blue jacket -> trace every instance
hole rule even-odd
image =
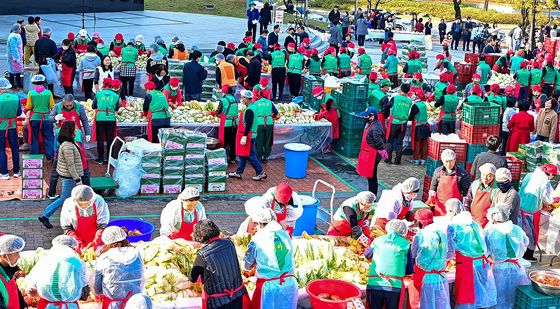
[[[256,9],[253,10],[249,9],[247,11],[248,23],[251,24],[253,20],[259,20],[259,11]]]
[[[205,68],[197,62],[193,60],[185,64],[183,71],[183,80],[182,80],[184,87],[184,94],[198,94],[202,93],[202,86],[203,82],[207,77],[207,72]]]
[[[452,24],[452,28],[451,31],[455,34],[461,34],[462,32],[462,25],[455,22]]]

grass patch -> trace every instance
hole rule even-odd
[[[201,1],[195,0],[144,0],[145,10],[153,10],[177,12],[181,12],[203,14],[224,16],[246,18],[246,1],[242,0],[205,0]],[[210,10],[205,7],[208,5],[213,5],[214,9]]]

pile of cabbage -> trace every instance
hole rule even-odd
[[[148,58],[148,56],[144,54],[140,55],[139,56],[136,65],[138,71],[145,71],[146,69],[147,62]],[[121,63],[121,57],[111,57],[112,65],[115,70],[119,70]],[[81,59],[85,56],[85,52],[81,54],[77,54],[76,57],[76,65],[79,66]]]
[[[492,76],[491,77],[488,81],[489,86],[490,85],[495,84],[499,84],[502,89],[508,86],[515,86],[516,81],[515,80],[513,76],[509,74],[504,74],[493,72]]]

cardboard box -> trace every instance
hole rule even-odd
[[[22,184],[23,189],[42,189],[43,185],[43,180],[41,179],[23,179],[23,186]]]
[[[159,190],[160,188],[159,184],[144,184],[140,186],[140,193],[143,194],[159,194]]]
[[[205,178],[203,174],[201,178],[199,174],[199,176],[195,177],[191,175],[185,175],[185,176],[184,180],[185,184],[204,184],[205,182]]]
[[[27,154],[22,156],[22,169],[27,169],[31,168],[34,169],[38,169],[43,167],[43,155],[37,154]]]
[[[207,188],[209,193],[210,192],[221,192],[226,191],[226,184],[225,182],[223,183],[208,183]]]
[[[185,184],[185,188],[189,187],[193,187],[197,189],[200,192],[204,192],[204,188],[203,184]]]
[[[43,170],[41,169],[23,169],[22,172],[22,178],[27,179],[42,179],[43,177]]]
[[[225,176],[209,176],[208,178],[208,182],[211,183],[225,183],[227,179],[227,176],[223,175]]]
[[[181,176],[164,176],[163,180],[163,184],[166,185],[177,184],[182,186],[183,182],[183,177]]]
[[[166,194],[177,194],[181,193],[182,189],[182,185],[180,184],[171,184],[167,185],[165,183],[163,186],[163,193]]]
[[[156,185],[159,187],[160,183],[161,185],[161,178],[141,178],[140,180],[140,184],[143,185]]]
[[[205,166],[201,165],[186,165],[184,171],[185,169],[185,175],[190,174],[204,174],[205,172]]]
[[[183,178],[183,169],[181,168],[177,168],[179,169],[164,169],[163,174],[163,178],[168,178],[171,176],[176,176],[179,178]]]
[[[160,174],[161,176],[162,171],[160,167],[141,167],[142,171],[146,174]]]
[[[223,170],[225,171],[209,171],[208,173],[208,177],[227,177],[227,171]]]
[[[23,189],[22,192],[22,198],[25,200],[39,200],[43,199],[43,190],[41,189]]]

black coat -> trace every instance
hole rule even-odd
[[[69,67],[74,68],[76,67],[76,54],[74,49],[70,47],[66,50],[64,50],[57,54],[54,59],[64,64]]]
[[[260,24],[265,25],[267,25],[271,23],[271,10],[264,7],[260,10],[260,16],[259,20]]]
[[[260,82],[262,65],[260,61],[259,61],[256,57],[251,59],[249,63],[248,70],[248,75],[246,78],[247,85],[248,83],[251,89]]]
[[[37,60],[38,65],[42,65],[47,64],[46,58],[54,58],[57,53],[57,47],[55,42],[49,38],[44,36],[36,41],[34,49],[34,56]]]
[[[207,77],[207,72],[205,68],[196,61],[193,60],[185,64],[183,71],[183,85],[185,94],[198,94],[202,93],[202,86],[203,82]]]

